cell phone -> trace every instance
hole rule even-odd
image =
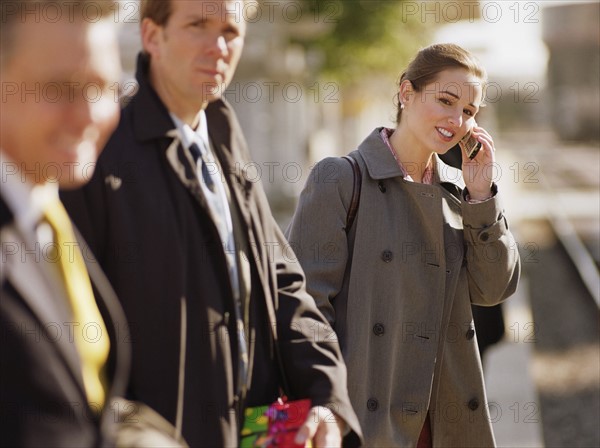
[[[472,136],[472,131],[471,129],[459,142],[460,147],[464,150],[470,160],[474,158],[482,147],[482,143]]]

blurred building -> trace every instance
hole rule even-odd
[[[488,72],[489,82],[486,94],[486,106],[478,116],[478,121],[492,133],[512,131],[534,131],[549,127],[549,109],[546,94],[546,69],[548,58],[548,51],[542,39],[542,2],[505,2],[483,1],[477,3],[481,11],[478,19],[444,25],[439,28],[434,38],[436,42],[454,42],[464,47],[476,55]]]
[[[551,101],[551,120],[559,136],[566,140],[600,140],[600,2],[550,5],[543,10],[543,38],[550,52],[548,67],[548,88]]]
[[[254,10],[248,9],[246,14],[249,24],[244,52],[235,76],[225,95],[236,111],[247,139],[254,163],[239,168],[248,179],[262,182],[277,217],[282,213],[288,215],[294,206],[293,198],[297,197],[308,176],[311,148],[321,145],[335,147],[337,143],[321,132],[322,128],[339,129],[340,92],[337,84],[318,81],[314,75],[319,62],[316,55],[309,54],[301,45],[293,43],[295,38],[308,34],[325,32],[327,27],[323,21],[315,20],[300,8],[297,1],[259,2]]]
[[[246,2],[244,12],[249,23],[246,47],[236,75],[225,96],[237,111],[255,163],[238,167],[247,178],[262,182],[278,219],[284,225],[308,176],[310,166],[323,157],[348,153],[376,126],[394,126],[396,78],[371,76],[358,86],[344,87],[319,75],[323,56],[294,43],[304,36],[325,33],[331,29],[327,14],[315,15],[301,9],[297,0],[276,1]],[[437,31],[431,42],[455,42],[474,52],[488,70],[492,87],[488,92],[488,108],[481,113],[479,119],[491,131],[521,128],[529,133],[532,129],[548,127],[550,122],[563,138],[598,138],[600,93],[599,80],[599,25],[598,2],[579,5],[572,1],[555,7],[553,2],[490,2],[454,1],[450,2],[409,2],[407,11],[435,24]],[[122,59],[126,74],[123,84],[125,93],[131,93],[136,52],[140,49],[139,19],[131,17],[136,1],[125,0],[123,4],[121,38]],[[392,61],[400,72],[406,61]]]

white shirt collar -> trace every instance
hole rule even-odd
[[[35,228],[43,215],[43,211],[47,204],[58,199],[58,182],[36,185],[32,184],[26,180],[25,176],[19,168],[18,163],[12,161],[4,152],[0,150],[0,161],[1,191],[2,196],[13,213],[16,225],[28,231]]]
[[[206,115],[204,110],[200,110],[197,117],[199,123],[197,128],[195,131],[187,124],[182,121],[178,116],[171,112],[170,115],[178,129],[182,142],[185,147],[189,147],[196,138],[200,138],[205,143],[207,148],[210,148],[209,144],[207,120]]]

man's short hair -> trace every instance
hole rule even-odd
[[[34,0],[0,0],[1,15],[0,30],[0,51],[1,55],[0,62],[5,65],[16,40],[14,33],[16,27],[27,20],[58,22],[60,19],[74,22],[79,21],[90,24],[116,17],[118,6],[117,2],[113,0],[74,0],[70,1]]]
[[[160,26],[165,26],[172,14],[172,0],[141,0],[140,17],[140,22],[145,18],[149,18],[156,24]],[[246,3],[247,3],[247,0],[242,0]]]
[[[151,19],[156,24],[160,26],[165,26],[167,23],[172,13],[172,7],[171,0],[141,0],[140,16],[140,20],[147,18]]]

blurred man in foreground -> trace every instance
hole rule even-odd
[[[80,187],[91,175],[99,152],[117,123],[119,109],[110,90],[119,79],[120,67],[114,25],[109,19],[115,4],[107,1],[83,0],[76,2],[22,1],[2,1],[1,60],[2,97],[0,121],[0,167],[1,179],[0,202],[0,446],[67,446],[90,447],[110,442],[111,420],[110,398],[123,392],[127,377],[128,348],[116,336],[116,323],[122,324],[123,314],[116,299],[98,294],[95,301],[92,284],[102,290],[108,283],[92,262],[82,240],[78,239],[58,196],[58,189]],[[99,12],[104,17],[93,22],[86,19],[88,11]]]

